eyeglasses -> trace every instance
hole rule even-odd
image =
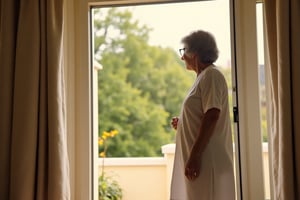
[[[182,57],[184,55],[186,48],[183,48],[179,49],[180,56]]]

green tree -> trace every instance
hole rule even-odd
[[[95,11],[94,33],[95,39],[95,56],[98,61],[103,66],[103,70],[99,70],[99,90],[98,94],[99,98],[99,134],[104,131],[108,131],[114,129],[118,130],[120,134],[109,146],[108,156],[155,156],[160,154],[160,146],[174,141],[174,132],[170,127],[169,123],[172,117],[178,115],[182,100],[195,77],[191,73],[187,73],[176,52],[168,48],[164,48],[156,46],[152,46],[148,44],[149,33],[151,29],[144,25],[139,25],[138,21],[133,21],[129,10],[121,11],[115,8],[102,11],[102,9]]]

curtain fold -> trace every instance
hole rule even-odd
[[[267,52],[269,64],[269,71],[271,79],[272,109],[271,132],[270,136],[271,154],[271,162],[272,166],[271,176],[273,183],[274,200],[293,200],[300,199],[300,122],[300,92],[299,88],[300,82],[299,76],[300,72],[300,41],[299,37],[300,33],[300,0],[265,0],[265,20],[266,34]]]
[[[0,126],[0,199],[11,200],[31,200],[35,199],[48,200],[70,200],[69,173],[69,164],[67,150],[64,89],[64,79],[62,62],[63,0],[29,0],[25,1],[15,0],[1,0],[0,9]]]

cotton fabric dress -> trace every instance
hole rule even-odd
[[[213,65],[211,65],[201,72],[195,81],[183,103],[177,127],[176,144],[175,156],[171,186],[171,200],[235,200],[235,192],[233,166],[233,152],[228,100],[228,90],[226,82],[221,72]],[[184,167],[192,147],[200,128],[204,114],[211,108],[216,108],[220,110],[220,116],[218,120],[213,134],[202,155],[200,174],[194,181],[188,180],[184,174]]]

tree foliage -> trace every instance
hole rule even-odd
[[[133,21],[132,15],[129,10],[119,10],[115,8],[109,9],[96,9],[94,15],[94,52],[96,60],[103,66],[102,70],[98,71],[99,123],[99,133],[115,129],[119,131],[120,135],[109,145],[108,156],[156,156],[160,154],[161,146],[174,141],[174,133],[169,124],[171,117],[178,115],[181,103],[194,78],[192,74],[186,71],[176,52],[169,48],[163,48],[159,46],[152,46],[148,44],[149,34],[151,29],[144,25],[140,25],[138,21]]]

